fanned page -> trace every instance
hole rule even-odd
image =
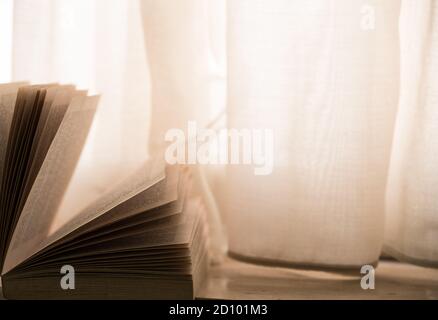
[[[79,211],[67,203],[79,203],[81,194],[88,188],[91,192],[93,179],[83,173],[79,172],[81,184],[72,184],[65,198],[52,223],[49,234],[42,244],[33,253],[40,251],[52,243],[65,237],[74,231],[104,214],[120,205],[151,187],[160,181],[164,179],[164,163],[157,159],[148,159],[142,166],[126,177],[122,181],[111,186],[108,191],[103,193],[98,189],[94,189],[95,197],[86,207]]]
[[[148,188],[164,178],[164,163],[156,159],[146,159],[140,167],[125,166],[118,168],[108,168],[105,176],[100,169],[100,175],[93,175],[93,163],[76,167],[72,179],[67,179],[65,172],[71,171],[70,157],[67,151],[75,153],[83,147],[84,139],[79,139],[80,135],[84,138],[89,129],[96,106],[97,100],[88,97],[81,101],[74,100],[69,108],[57,135],[52,144],[26,203],[17,226],[7,255],[3,273],[7,272],[34,254],[99,216]],[[68,182],[68,186],[63,196],[55,191],[66,189],[59,186]],[[41,219],[38,212],[46,212],[45,219]],[[63,199],[60,203],[55,199]]]
[[[154,221],[175,215],[183,211],[187,190],[192,187],[187,174],[180,174],[177,167],[168,167],[166,170],[166,178],[162,180],[158,183],[125,202],[117,206],[62,238],[48,246],[30,259],[27,264],[39,259],[42,256],[55,252],[59,249],[63,250],[75,243],[79,243],[90,245],[89,241],[105,235],[112,237],[120,236],[125,228],[137,226]],[[177,191],[175,187],[177,184]]]
[[[140,213],[145,212],[172,202],[177,200],[178,196],[178,187],[182,184],[184,179],[180,179],[180,173],[177,166],[167,167],[166,170],[165,178],[151,187],[138,194],[125,202],[121,203],[90,223],[87,229],[96,228],[111,224],[120,220],[125,219]]]
[[[167,167],[165,178],[151,187],[139,193],[127,201],[121,203],[98,217],[83,225],[67,235],[49,245],[37,254],[37,256],[76,239],[90,236],[95,237],[94,231],[105,228],[111,232],[118,230],[118,223],[122,221],[128,221],[132,225],[166,217],[181,212],[185,193],[184,189],[189,187],[187,181],[187,174],[180,178],[180,173],[177,167]],[[144,217],[140,214],[147,212],[149,213]]]
[[[41,169],[37,175],[20,216],[9,246],[4,267],[2,272],[5,273],[34,251],[47,237],[47,230],[56,214],[58,208],[76,165],[91,124],[96,109],[98,97],[88,97],[81,95],[73,97],[54,139],[50,146]],[[41,215],[42,211],[46,214]]]
[[[12,120],[17,93],[19,87],[24,85],[27,83],[12,83],[8,84],[1,84],[0,87],[0,182],[3,175],[3,170],[10,128]],[[1,189],[1,182],[0,187]]]
[[[13,105],[14,109],[9,131],[6,153],[4,159],[4,166],[1,183],[2,189],[0,200],[1,215],[0,216],[2,229],[1,238],[1,260],[0,265],[3,266],[7,248],[8,248],[24,202],[28,195],[26,185],[27,183],[32,184],[34,175],[31,171],[35,159],[36,151],[40,141],[38,132],[40,121],[46,117],[49,107],[45,107],[44,102],[49,89],[55,85],[50,85],[27,86],[19,86],[17,93],[16,101]],[[57,125],[53,120],[50,125]],[[58,126],[52,132],[56,133]],[[49,135],[49,139],[54,137]]]

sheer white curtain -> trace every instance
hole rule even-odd
[[[400,18],[401,58],[400,97],[387,190],[385,236],[385,251],[400,259],[427,265],[438,266],[438,124],[438,2],[433,0],[422,1],[404,0]]]
[[[111,163],[134,161],[140,157],[144,157],[147,151],[147,132],[149,124],[149,90],[148,70],[138,1],[102,0],[37,0],[16,0],[13,4],[13,53],[12,78],[29,80],[34,83],[57,82],[74,84],[80,89],[89,90],[91,94],[101,94],[101,100],[96,122],[91,137],[95,143],[90,143],[86,151],[88,158],[92,157],[94,162]]]
[[[228,1],[228,114],[230,127],[262,127],[275,129],[274,173],[265,177],[255,176],[250,168],[230,166],[226,180],[230,194],[226,214],[229,230],[230,250],[234,253],[250,258],[309,265],[325,265],[347,267],[377,262],[380,253],[383,235],[384,194],[398,94],[398,37],[397,26],[400,1],[368,1],[374,10],[375,26],[370,30],[363,28],[361,14],[365,2],[356,0],[316,1],[242,1]]]
[[[332,0],[222,0],[128,0],[16,0],[14,4],[12,74],[14,80],[71,82],[102,94],[101,109],[87,149],[88,161],[95,163],[135,161],[146,155],[148,144],[153,152],[162,151],[166,129],[185,128],[189,119],[205,125],[225,109],[229,128],[266,128],[274,131],[274,169],[271,175],[255,176],[251,166],[235,165],[199,172],[198,181],[209,205],[214,248],[220,247],[222,242],[218,226],[222,217],[226,227],[230,251],[236,256],[270,262],[316,266],[353,267],[377,261],[382,249],[400,259],[427,265],[436,265],[438,261],[438,141],[435,135],[438,129],[437,70],[438,2],[431,0]]]
[[[12,38],[13,16],[13,0],[2,0],[0,3],[0,27],[2,31],[0,39],[0,83],[10,82],[11,78],[11,74],[12,68],[11,69],[12,55]]]

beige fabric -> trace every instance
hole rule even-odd
[[[374,30],[362,30],[360,17],[363,1],[285,1],[273,0],[251,5],[249,1],[229,1],[228,16],[229,45],[228,50],[228,68],[229,98],[228,111],[229,127],[250,127],[275,128],[274,173],[265,177],[254,176],[252,170],[245,167],[229,166],[226,180],[230,196],[226,216],[231,251],[242,255],[294,263],[349,266],[360,265],[376,261],[380,254],[383,236],[384,192],[398,96],[398,40],[397,25],[400,1],[373,1],[377,22]]]
[[[399,258],[414,262],[438,266],[438,138],[438,5],[436,1],[410,1],[404,1],[400,19],[401,45],[401,90],[397,126],[395,131],[387,193],[386,229],[385,234],[385,250]]]
[[[55,1],[45,0],[16,0],[14,4],[13,53],[13,79],[28,79],[35,83],[54,82],[73,84],[80,89],[88,90],[92,94],[101,94],[101,99],[96,121],[91,134],[91,142],[85,152],[87,158],[102,165],[108,164],[115,165],[128,162],[142,162],[147,152],[147,139],[149,103],[148,74],[141,22],[140,7],[138,1],[101,0],[59,0]]]

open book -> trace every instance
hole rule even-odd
[[[95,165],[80,165],[84,148],[97,106],[98,98],[77,90],[73,86],[52,84],[30,86],[24,83],[0,84],[0,268],[4,297],[15,299],[97,299],[101,298],[120,299],[193,298],[203,279],[208,263],[203,203],[193,194],[189,169],[176,166],[165,166],[162,160],[152,158],[131,169],[117,167],[107,179],[99,179]]]

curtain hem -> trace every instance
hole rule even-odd
[[[358,265],[347,265],[325,264],[321,264],[305,262],[300,263],[296,262],[290,262],[281,260],[262,258],[258,258],[245,255],[237,253],[232,251],[228,251],[228,255],[232,258],[239,261],[263,266],[276,267],[281,267],[295,269],[301,269],[311,271],[322,271],[329,272],[346,275],[353,275],[360,276],[362,275],[358,272],[363,265],[370,265],[377,269],[378,261],[371,262]]]
[[[398,260],[402,262],[404,262],[416,265],[423,267],[432,268],[438,268],[438,262],[436,261],[418,258],[413,257],[405,254],[398,250],[390,246],[386,245],[384,245],[383,250],[384,252]]]

